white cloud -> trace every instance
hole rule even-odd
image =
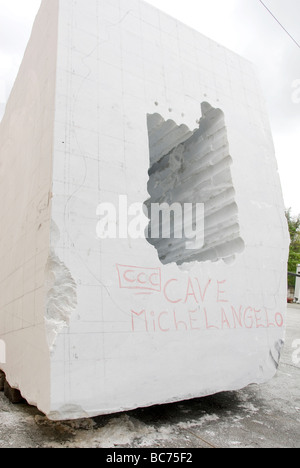
[[[0,78],[0,104],[4,104],[5,103],[7,98],[6,89],[6,84],[5,80]]]
[[[19,21],[25,24],[30,23],[36,14],[41,3],[41,0],[0,0],[0,5],[1,17],[4,17],[13,21]]]
[[[148,0],[149,3],[158,8],[175,17],[184,23],[217,41],[228,47],[233,47],[235,34],[232,26],[233,22],[232,20],[235,7],[239,0],[187,0],[183,2],[182,0]]]
[[[0,51],[0,75],[7,74],[11,70],[13,63],[13,59],[11,55],[9,55],[5,54]]]

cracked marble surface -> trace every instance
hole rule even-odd
[[[288,320],[286,341],[277,375],[272,381],[261,386],[253,385],[241,391],[223,393],[201,399],[133,411],[125,413],[76,421],[50,422],[34,408],[24,405],[12,405],[0,393],[0,447],[21,447],[84,448],[88,447],[111,448],[123,447],[128,448],[266,448],[300,448],[300,367],[292,363],[293,341],[300,337],[300,308],[288,310]]]

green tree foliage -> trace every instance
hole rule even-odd
[[[293,217],[291,214],[291,209],[286,211],[286,215],[288,223],[291,240],[290,251],[288,263],[288,272],[295,273],[297,269],[297,265],[300,264],[300,215],[297,217]],[[289,276],[288,281],[289,287],[295,288],[295,277]]]

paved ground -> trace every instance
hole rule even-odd
[[[286,342],[278,374],[271,382],[260,387],[253,385],[241,391],[225,393],[193,401],[134,411],[124,414],[102,417],[75,422],[59,423],[48,422],[36,409],[25,405],[13,406],[0,393],[0,448],[43,447],[63,448],[74,447],[100,447],[105,448],[118,447],[135,448],[140,447],[163,448],[283,448],[300,448],[300,364],[293,363],[293,342],[300,337],[300,308],[290,307],[288,313],[288,325]]]

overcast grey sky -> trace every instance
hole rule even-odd
[[[258,0],[148,0],[148,2],[173,16],[223,45],[246,57],[256,65],[267,103],[271,122],[286,207],[292,207],[294,215],[300,213],[300,50],[279,26]],[[32,25],[40,4],[40,0],[0,0],[0,118],[18,70],[30,33]],[[264,0],[266,4],[300,44],[300,0]]]

